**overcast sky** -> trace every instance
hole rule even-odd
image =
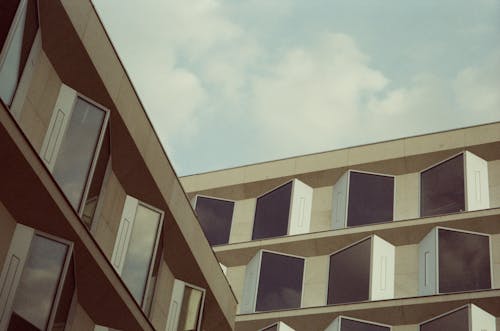
[[[178,174],[183,175],[292,156],[500,120],[500,0],[243,0],[156,0],[93,0]]]

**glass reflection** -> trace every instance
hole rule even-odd
[[[68,249],[67,245],[55,241],[39,235],[35,235],[32,240],[29,252],[14,300],[12,317],[9,326],[9,330],[45,330],[51,313],[54,299],[58,286]]]
[[[484,289],[491,288],[490,255],[489,248],[489,236],[439,229],[439,292],[445,293]]]
[[[349,187],[349,198],[347,226],[355,226],[385,222],[393,221],[394,185],[394,177],[354,172],[350,172]]]
[[[256,209],[253,228],[252,240],[286,235],[288,231],[288,223],[291,199],[292,185],[292,181],[258,198],[256,204]]]
[[[441,331],[445,330],[462,331],[469,331],[469,320],[468,307],[464,307],[464,308],[446,315],[425,323],[420,326],[420,331]]]
[[[280,309],[299,308],[301,304],[302,285],[304,266],[304,260],[300,258],[266,252],[262,252],[262,256],[258,288],[256,307],[256,311],[266,311]]]
[[[65,328],[74,293],[75,293],[75,285],[74,264],[73,260],[69,263],[69,267],[65,278],[63,287],[59,301],[53,325],[51,331],[63,331]]]
[[[182,305],[179,317],[179,322],[177,331],[192,331],[197,330],[199,317],[201,311],[201,307],[203,298],[203,292],[197,289],[187,286],[186,286],[184,290]]]
[[[206,197],[197,197],[195,209],[198,217],[199,222],[210,245],[228,244],[229,240],[231,226],[234,207],[234,202]]]
[[[7,105],[11,104],[20,78],[36,35],[39,26],[37,4],[35,0],[28,0],[26,4],[18,0],[7,0],[1,2],[0,13],[0,40],[2,47],[7,46],[4,61],[0,67],[0,96],[3,102]],[[11,27],[13,31],[10,43],[6,43],[8,34]],[[14,22],[14,18],[20,4],[21,4],[19,19]]]
[[[371,237],[363,241],[334,254],[330,256],[329,277],[327,304],[333,304],[355,302],[369,300],[370,272],[371,248]]]
[[[369,323],[352,320],[350,319],[342,318],[341,321],[341,326],[340,331],[390,331],[390,328]]]
[[[104,111],[79,98],[78,98],[71,115],[59,152],[54,168],[53,175],[56,180],[75,209],[79,210],[81,201],[85,188],[94,156],[96,152],[97,145],[105,117]]]
[[[421,173],[421,216],[430,216],[442,214],[459,212],[465,210],[464,179],[464,166],[463,153],[453,158],[425,171]]]
[[[127,252],[121,276],[123,280],[138,303],[142,305],[146,284],[147,284],[150,268],[152,261],[160,219],[160,214],[152,209],[139,205],[137,209]]]

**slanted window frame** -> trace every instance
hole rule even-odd
[[[198,197],[209,199],[224,201],[233,203],[233,208],[232,215],[230,223],[228,240],[227,243],[223,244],[211,245],[212,246],[220,246],[225,245],[231,243],[231,232],[233,228],[234,214],[234,212],[236,208],[236,203],[238,203],[234,200],[223,198],[216,197],[200,194],[196,194],[192,201],[193,210],[194,210],[196,216],[198,217],[197,213],[196,212],[196,208],[198,201]],[[201,228],[201,223],[200,226]],[[208,237],[207,240],[208,242]]]
[[[178,279],[174,279],[173,288],[169,308],[166,331],[177,331],[179,323],[180,314],[183,303],[183,296],[185,288],[188,287],[199,291],[202,293],[202,297],[197,322],[196,331],[200,331],[201,330],[203,315],[204,308],[206,295],[206,289],[183,281]]]

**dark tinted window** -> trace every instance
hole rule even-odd
[[[371,239],[369,238],[359,243],[330,256],[328,294],[327,303],[331,304],[346,303],[351,302],[364,301],[369,299],[370,269],[371,243]]]
[[[234,207],[234,202],[204,197],[197,197],[196,204],[196,211],[198,218],[200,224],[206,237],[211,245],[227,244],[229,240],[232,219]]]
[[[292,182],[291,182],[276,189],[257,199],[257,204],[255,207],[255,217],[253,227],[252,239],[256,239],[283,236],[287,234],[288,230],[288,218],[290,211],[290,203],[292,192]]]
[[[449,213],[453,213],[465,210],[464,179],[463,154],[461,154],[447,161],[425,171],[421,175],[421,204],[420,208],[421,216],[429,216]]]
[[[65,135],[62,141],[61,145],[54,168],[53,175],[60,186],[75,209],[79,210],[81,202],[88,179],[90,169],[96,153],[97,145],[102,128],[105,116],[105,112],[83,100],[78,98],[71,115]]]
[[[304,259],[271,253],[267,252],[263,252],[262,257],[260,273],[256,306],[256,311],[264,311],[280,309],[299,308],[301,303],[302,284],[304,267]]]
[[[278,331],[278,327],[276,323],[275,325],[273,325],[262,330],[263,331]]]
[[[376,325],[348,319],[342,318],[341,321],[341,327],[340,331],[389,331],[390,329],[391,328],[387,327]]]
[[[439,291],[443,293],[483,289],[491,288],[490,268],[489,237],[480,235],[440,229],[439,232]]]
[[[468,331],[469,327],[468,308],[464,306],[464,308],[450,314],[448,314],[436,319],[421,325],[420,327],[420,331],[442,331],[446,330],[461,331]]]
[[[394,178],[392,177],[354,172],[351,172],[349,186],[349,200],[347,226],[353,226],[392,221],[393,217],[394,185]]]

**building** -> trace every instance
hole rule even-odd
[[[302,156],[182,177],[181,182],[189,197],[218,259],[226,268],[227,276],[239,302],[235,327],[237,331],[274,330],[319,331],[386,330],[401,331],[432,330],[500,330],[500,122]]]
[[[2,156],[0,196],[0,330],[169,330],[233,330],[237,301],[196,219],[195,215],[127,74],[90,0],[5,0],[0,2],[0,152]]]

